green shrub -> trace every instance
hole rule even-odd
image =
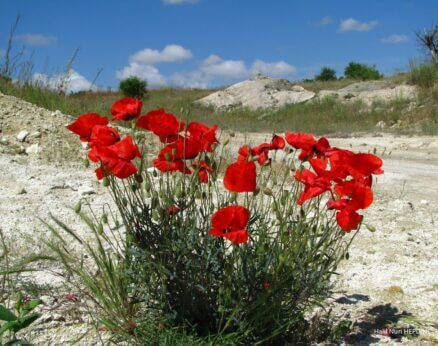
[[[142,80],[136,77],[130,77],[126,79],[125,79],[120,82],[119,87],[120,91],[122,92],[124,96],[133,97],[138,99],[142,99],[146,94],[147,82],[146,80]]]
[[[354,62],[350,62],[344,71],[345,77],[350,79],[369,80],[373,80],[382,78],[382,76],[379,72],[375,67],[376,66],[369,66],[365,64],[356,63]]]
[[[413,84],[417,85],[425,89],[432,88],[438,81],[438,63],[431,62],[419,64],[414,61],[410,62],[409,81],[412,85]]]
[[[318,75],[315,76],[315,80],[318,81],[332,81],[337,79],[335,70],[328,67],[323,67]]]

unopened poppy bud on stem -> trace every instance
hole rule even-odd
[[[106,177],[104,177],[102,181],[102,185],[106,187],[108,187],[110,184],[110,182],[108,178]]]
[[[80,200],[75,206],[74,210],[75,210],[76,213],[79,213],[81,211],[81,207],[82,205]]]
[[[265,187],[263,190],[263,193],[268,196],[272,196],[272,191],[269,187]]]

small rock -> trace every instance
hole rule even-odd
[[[386,124],[383,120],[381,121],[379,121],[376,125],[377,128],[382,129],[386,128],[387,125]]]
[[[31,155],[40,153],[42,150],[39,144],[36,143],[31,145],[25,149],[26,154]]]
[[[34,138],[36,139],[41,138],[42,135],[41,132],[37,131],[32,133],[29,135],[29,138]]]
[[[5,137],[1,137],[0,140],[0,144],[5,145],[9,145],[9,142],[7,138]]]
[[[27,194],[27,192],[24,187],[20,187],[17,192],[18,196],[19,195]]]
[[[293,85],[295,86],[292,86],[291,90],[297,92],[301,92],[305,91],[304,87],[297,85]]]
[[[422,205],[427,205],[425,206],[429,205],[429,202],[428,201],[423,199],[423,200],[420,201],[421,206]]]
[[[389,287],[385,290],[390,294],[393,295],[400,294],[404,294],[404,293],[403,289],[400,286],[394,285]]]
[[[79,194],[83,196],[87,195],[91,195],[96,193],[93,188],[92,186],[88,186],[87,185],[79,187],[78,192]]]
[[[57,110],[51,113],[51,115],[55,117],[63,115],[61,114],[63,113],[59,110]]]
[[[24,142],[27,137],[29,134],[29,132],[25,130],[23,130],[19,132],[16,137],[20,142]]]

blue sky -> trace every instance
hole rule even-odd
[[[156,87],[167,85],[187,87],[205,87],[229,84],[246,79],[257,72],[296,80],[313,77],[322,66],[330,66],[340,74],[347,63],[352,60],[375,65],[386,74],[407,68],[410,59],[423,56],[415,40],[414,30],[431,26],[438,18],[438,0],[409,1],[395,0],[340,1],[244,0],[82,0],[66,1],[44,0],[0,0],[0,50],[5,48],[9,30],[17,14],[22,16],[16,35],[15,46],[17,50],[25,44],[28,56],[32,55],[37,76],[53,82],[64,68],[67,61],[75,49],[80,48],[73,65],[72,84],[75,90],[88,87],[99,69],[103,70],[97,82],[100,87],[117,86],[119,79],[133,74],[147,79],[150,85]]]

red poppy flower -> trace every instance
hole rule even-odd
[[[303,183],[305,187],[303,191],[300,195],[297,202],[298,205],[302,205],[306,201],[312,198],[316,197],[325,192],[330,190],[331,186],[331,182],[328,178],[323,176],[319,176],[307,169],[303,169],[302,171],[297,171],[295,175],[295,179]]]
[[[200,153],[201,149],[201,143],[197,141],[190,138],[180,137],[175,142],[168,144],[160,150],[160,154],[167,158],[169,161],[178,160],[189,160],[194,158]]]
[[[302,133],[294,133],[286,132],[285,137],[287,142],[291,145],[297,149],[302,149],[298,158],[301,160],[312,158],[315,154],[319,157],[325,154],[325,153],[330,147],[328,140],[324,137],[322,137],[317,141],[312,134]]]
[[[355,181],[344,181],[346,182],[341,182],[335,185],[334,189],[337,194],[341,197],[346,197],[350,199],[347,207],[351,210],[366,209],[372,204],[373,200],[373,192],[369,186],[359,182]]]
[[[109,174],[109,172],[113,173],[116,177],[123,179],[129,177],[137,172],[137,168],[131,161],[136,157],[142,157],[137,147],[130,136],[128,136],[115,144],[105,147],[96,146],[92,157],[88,156],[94,161],[97,160],[101,162],[103,166],[96,170],[96,174],[99,179]]]
[[[187,131],[189,134],[190,138],[194,139],[200,142],[201,144],[202,151],[208,152],[212,152],[213,148],[212,147],[213,144],[219,143],[216,137],[217,124],[212,126],[213,127],[209,127],[204,124],[197,122],[192,122],[187,126]]]
[[[180,208],[179,207],[175,205],[172,205],[166,208],[166,213],[168,216],[172,216],[176,214],[180,211]]]
[[[191,170],[187,168],[187,167],[184,161],[180,159],[171,161],[167,160],[163,155],[159,155],[156,159],[153,160],[153,163],[156,168],[162,172],[169,172],[178,171],[186,174],[190,174]]]
[[[91,134],[89,145],[90,147],[101,146],[108,146],[120,141],[120,136],[117,130],[111,127],[104,125],[97,125],[93,127]]]
[[[164,111],[164,109],[158,109],[150,112],[145,115],[141,116],[137,121],[136,126],[150,131],[156,135],[160,137],[160,141],[164,143],[170,143],[175,141],[179,138],[178,133],[184,129],[185,125],[182,121],[176,118],[173,114],[169,114]]]
[[[201,182],[206,183],[208,183],[210,173],[214,172],[214,170],[204,161],[198,161],[200,162],[195,162],[193,165],[194,168],[198,168],[199,166],[198,175],[198,176]]]
[[[381,169],[383,162],[380,158],[372,154],[362,153],[354,153],[348,150],[334,148],[326,152],[326,154],[330,161],[332,168],[340,172],[344,172],[344,177],[350,175],[359,180],[367,180],[367,184],[371,185],[370,174],[382,174],[383,170]]]
[[[230,165],[226,170],[224,177],[224,185],[229,191],[236,192],[254,192],[256,188],[256,167],[254,162],[239,161]]]
[[[251,147],[247,145],[246,145],[239,148],[237,161],[247,161],[249,157],[255,155],[253,152]]]
[[[211,220],[212,224],[212,229],[210,230],[210,234],[216,236],[220,236],[224,237],[234,243],[243,243],[248,241],[248,233],[245,229],[248,223],[249,219],[249,211],[245,207],[241,206],[229,206],[223,208],[219,210],[214,213]]]
[[[93,127],[94,128],[97,125],[107,125],[109,120],[105,117],[103,117],[96,113],[88,113],[79,116],[74,122],[67,126],[66,125],[67,129],[80,136],[80,140],[84,142],[89,142]]]
[[[124,97],[113,104],[111,108],[111,114],[113,115],[112,120],[123,120],[128,121],[137,118],[140,114],[142,107],[142,101],[136,99],[131,97]]]
[[[362,220],[363,216],[354,211],[346,210],[346,209],[341,211],[336,214],[336,219],[338,224],[344,231],[348,232],[354,229],[357,229],[359,225]]]
[[[276,135],[274,135],[271,141],[271,145],[270,149],[273,150],[279,150],[284,149],[285,145],[285,141],[283,137]]]

